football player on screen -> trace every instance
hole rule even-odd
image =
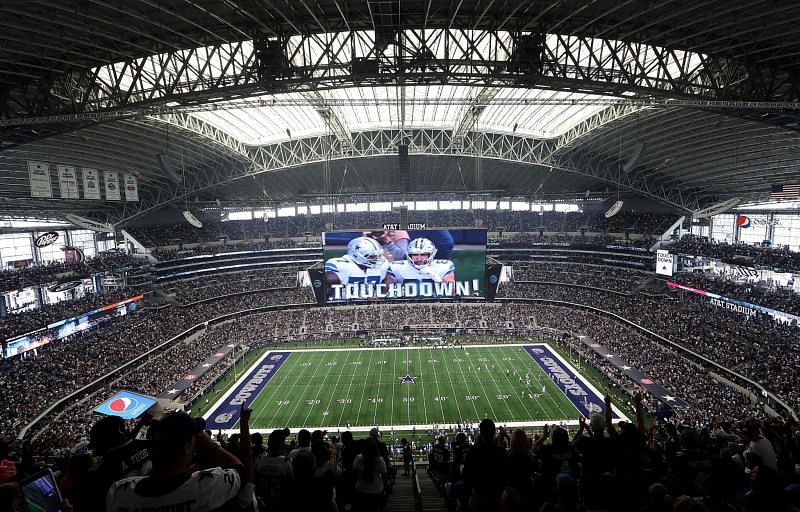
[[[381,283],[385,278],[389,265],[385,258],[383,249],[377,241],[371,238],[362,236],[354,238],[347,244],[347,254],[341,257],[332,258],[326,261],[324,268],[326,283],[331,284],[370,283]]]
[[[455,268],[453,262],[447,259],[435,259],[437,252],[436,246],[428,238],[417,238],[409,242],[405,260],[392,262],[386,276],[386,283],[403,283],[410,282],[421,283],[425,282],[442,283],[455,282]]]

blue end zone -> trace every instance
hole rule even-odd
[[[589,389],[584,378],[573,371],[546,345],[526,345],[524,348],[540,367],[571,401],[578,411],[588,417],[592,412],[603,413],[605,408],[603,397]],[[612,411],[612,418],[619,419],[619,415]]]
[[[213,411],[207,415],[207,428],[214,430],[221,429],[225,430],[233,428],[239,420],[241,405],[250,407],[261,392],[274,375],[288,358],[291,352],[287,351],[277,352],[273,351],[250,371],[250,372],[224,400],[221,404],[217,405]]]

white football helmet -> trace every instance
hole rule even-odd
[[[417,238],[408,243],[407,249],[407,258],[409,262],[414,268],[419,269],[431,263],[434,259],[437,252],[437,249],[433,242],[426,238]],[[427,258],[421,263],[416,262],[412,259],[412,255],[427,255]]]
[[[361,266],[369,268],[375,268],[380,266],[384,261],[384,253],[382,248],[376,240],[366,237],[358,237],[351,240],[348,244],[348,254],[354,262]]]

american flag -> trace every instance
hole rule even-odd
[[[771,188],[770,200],[774,200],[778,201],[783,200],[795,200],[800,199],[800,184],[787,184],[783,185],[773,185]]]

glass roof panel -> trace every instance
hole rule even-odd
[[[264,106],[254,106],[254,100],[234,100],[220,104],[220,109],[197,112],[190,114],[224,131],[241,142],[251,145],[260,145],[284,142],[294,138],[301,138],[324,134],[326,130],[325,122],[313,107],[309,105],[299,92],[274,96],[282,100],[298,102],[298,105],[270,105],[273,96],[263,96],[255,99]],[[235,108],[236,103],[246,103],[247,107]]]
[[[605,105],[573,105],[565,104],[574,99],[579,100],[608,99],[602,96],[588,94],[535,89],[500,89],[493,99],[503,101],[502,105],[488,105],[478,120],[476,129],[487,131],[492,131],[544,138],[553,138],[561,135],[606,107]],[[537,104],[543,102],[550,102],[559,104]],[[525,105],[526,100],[533,104]]]
[[[401,113],[405,111],[402,126],[409,128],[438,128],[453,129],[463,107],[457,102],[475,95],[468,86],[454,86],[431,85],[405,87],[403,95],[398,87],[380,87],[335,89],[319,92],[324,99],[337,102],[335,109],[339,111],[346,125],[353,131],[359,131],[377,129],[401,129]],[[405,98],[406,106],[403,110],[399,105],[401,95]],[[441,100],[455,100],[452,104],[447,101],[435,101],[426,103],[426,99]]]

